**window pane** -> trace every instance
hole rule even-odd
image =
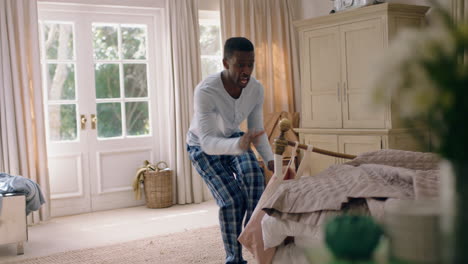
[[[146,28],[142,27],[122,27],[122,50],[124,59],[146,59]]]
[[[220,33],[219,26],[215,25],[200,25],[200,43],[201,55],[216,55],[220,56],[221,54],[220,39]]]
[[[149,114],[148,109],[148,102],[128,102],[125,104],[126,110],[126,117],[127,135],[148,135],[150,130]]]
[[[44,44],[46,59],[58,59],[62,60],[74,58],[73,53],[73,26],[70,24],[44,23],[43,26]]]
[[[124,64],[124,77],[125,97],[148,97],[147,81],[147,77],[146,64]]]
[[[76,104],[65,104],[63,105],[49,105],[48,109],[49,119],[49,139],[52,141],[62,141],[73,140],[77,139],[77,125]]]
[[[121,103],[97,103],[97,117],[98,137],[101,138],[117,137],[122,136],[122,124],[121,107]]]
[[[118,26],[101,26],[93,25],[93,36],[94,58],[97,59],[107,60],[114,59],[119,59],[118,52]]]
[[[95,64],[95,80],[96,98],[102,99],[105,98],[120,98],[120,89],[119,68],[119,64]]]
[[[201,58],[202,70],[202,75],[203,79],[209,75],[221,71],[223,66],[222,67],[222,62],[220,58],[214,57],[203,57]]]
[[[76,98],[75,91],[75,79],[74,64],[56,63],[47,63],[48,71],[47,81],[48,87],[48,100],[72,100]]]

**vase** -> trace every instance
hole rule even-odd
[[[468,254],[466,251],[468,248],[468,162],[445,161],[441,161],[441,173],[440,178],[441,186],[440,190],[441,204],[441,213],[442,257],[442,263],[455,264],[468,263]]]
[[[385,202],[384,224],[385,232],[388,239],[388,252],[390,259],[397,263],[441,264],[440,239],[440,204],[438,200],[434,199],[406,200],[400,200],[394,199]]]

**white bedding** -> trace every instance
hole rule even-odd
[[[265,248],[277,247],[275,255],[272,264],[279,264],[285,263],[292,264],[309,264],[304,253],[305,249],[313,247],[313,245],[319,243],[323,237],[319,228],[317,227],[307,226],[295,221],[280,219],[267,215],[265,215],[262,220],[262,229]],[[288,235],[294,237],[294,242],[286,245],[283,242]]]
[[[262,220],[262,229],[264,244],[265,248],[270,248],[275,247],[281,245],[284,240],[289,236],[295,238],[294,240],[296,245],[305,248],[310,247],[311,243],[321,240],[323,236],[320,228],[310,225],[305,225],[299,222],[289,220],[281,219],[270,216],[266,214]]]
[[[276,252],[272,262],[272,264],[310,264],[304,254],[304,249],[295,245],[294,243],[289,243],[291,244],[283,245],[279,246],[276,250]]]
[[[262,208],[267,213],[262,220],[262,232],[265,248],[277,247],[273,263],[289,263],[296,264],[308,263],[303,252],[305,248],[311,248],[323,240],[322,228],[329,218],[344,212],[372,215],[377,221],[382,219],[386,199],[418,199],[437,196],[439,173],[437,165],[438,158],[433,154],[393,150],[379,150],[381,151],[362,154],[352,161],[345,164],[332,166],[321,173],[312,177],[302,177],[297,180],[282,182],[273,195],[269,196]],[[294,237],[294,243],[284,244],[284,239],[289,236]]]

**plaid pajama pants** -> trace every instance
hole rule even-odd
[[[241,155],[209,155],[203,152],[199,146],[187,146],[190,158],[195,167],[204,180],[214,197],[219,207],[219,218],[223,242],[226,253],[226,264],[232,264],[247,263],[242,256],[242,246],[237,240],[242,230],[242,223],[245,216],[244,226],[247,224],[256,205],[259,200],[264,189],[264,178],[263,171],[260,167],[253,152],[250,150]],[[238,137],[243,134],[237,133],[231,137]]]

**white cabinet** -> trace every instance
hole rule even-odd
[[[382,148],[382,137],[377,135],[367,135],[363,136],[357,135],[339,135],[338,140],[339,152],[349,154],[355,155],[366,152],[378,150]]]
[[[366,130],[344,129],[339,130],[333,129],[298,129],[301,143],[311,145],[319,148],[348,154],[357,155],[361,153],[387,148],[404,150],[419,151],[424,151],[428,148],[421,148],[410,134],[408,130],[404,129],[397,129],[389,131],[385,130]],[[310,175],[314,175],[319,172],[327,168],[333,164],[343,163],[349,160],[327,156],[320,154],[312,153],[308,161],[310,170]],[[429,142],[429,132],[424,132],[421,136]]]
[[[301,136],[301,143],[311,145],[323,149],[355,155],[361,153],[378,150],[382,148],[383,140],[381,135],[364,135],[336,134],[322,134],[319,132],[318,134],[312,133],[306,133]],[[310,176],[314,175],[324,170],[333,164],[342,163],[348,161],[343,159],[312,153],[310,156],[310,160],[306,161],[310,164],[309,169]]]
[[[427,7],[387,3],[342,12],[322,17],[295,22],[299,35],[301,86],[301,124],[303,128],[354,128],[389,129],[398,127],[398,113],[393,112],[390,104],[377,108],[372,105],[372,95],[369,90],[368,82],[374,72],[380,70],[375,60],[384,53],[389,41],[394,37],[399,30],[409,27],[422,26]]]
[[[353,154],[384,148],[401,148],[414,151],[416,145],[406,129],[401,125],[399,114],[391,104],[376,107],[372,102],[373,96],[368,84],[374,73],[380,69],[374,62],[384,53],[390,42],[401,29],[409,27],[420,27],[424,25],[424,17],[429,7],[400,4],[384,3],[340,12],[326,16],[295,22],[299,37],[301,85],[301,128],[296,130],[300,133],[301,141],[321,148]],[[332,164],[342,162],[342,160],[314,154],[311,163],[312,170],[319,171]]]
[[[305,134],[303,136],[300,132],[301,143],[311,145],[319,148],[337,152],[338,150],[338,135],[316,134]],[[317,173],[327,168],[332,164],[339,163],[339,159],[334,157],[324,155],[315,153],[310,153],[310,159],[306,161],[302,160],[301,162],[308,162],[310,171],[309,176],[315,175]]]
[[[301,82],[302,114],[302,126],[316,128],[385,128],[385,117],[383,109],[375,109],[375,111],[368,111],[371,106],[370,97],[366,89],[366,82],[372,71],[370,71],[373,60],[380,54],[384,47],[383,23],[381,19],[370,19],[349,24],[308,30],[304,31],[301,36]]]

